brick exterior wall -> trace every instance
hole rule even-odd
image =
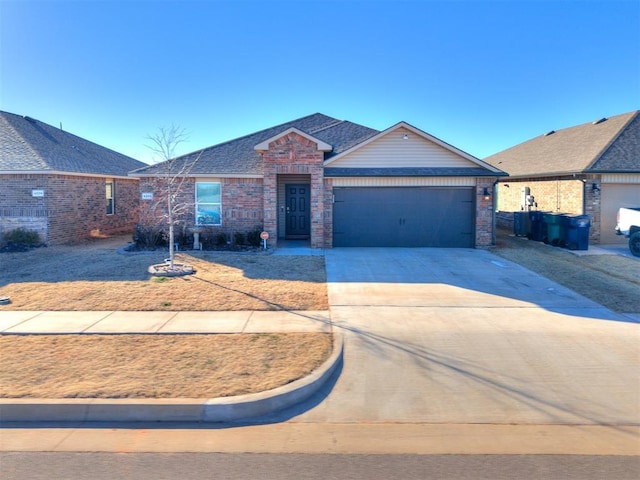
[[[477,179],[476,188],[476,209],[475,232],[475,247],[486,247],[491,246],[494,242],[494,191],[493,187],[496,177],[482,177]],[[484,192],[486,188],[489,193],[488,198],[485,199]]]
[[[224,231],[232,235],[237,232],[244,233],[258,229],[262,230],[263,226],[263,208],[264,204],[263,197],[263,183],[262,179],[222,179],[222,210]]]
[[[535,197],[537,205],[534,209],[545,211],[575,214],[582,214],[583,206],[583,181],[573,179],[554,179],[549,181],[532,180],[502,181],[498,187],[498,210],[510,212],[521,211],[522,187],[529,187],[531,195]]]
[[[325,228],[324,235],[324,242],[325,248],[332,248],[333,246],[333,179],[329,178],[324,178],[324,206],[325,204],[324,217]]]
[[[591,188],[585,188],[585,185],[589,187],[594,183],[600,186],[601,180],[600,175],[581,175],[577,178],[569,177],[560,177],[543,180],[533,178],[512,180],[506,179],[498,184],[498,225],[504,228],[513,229],[512,212],[521,211],[522,197],[522,187],[530,187],[530,195],[534,196],[536,205],[532,206],[531,210],[545,211],[578,215],[585,214],[589,215],[591,220],[590,237],[590,243],[598,244],[600,240],[601,210],[600,190],[595,191]]]
[[[42,190],[46,192],[47,178],[41,175],[20,174],[18,175],[0,175],[0,245],[2,242],[3,234],[18,228],[23,228],[37,232],[43,241],[47,242],[48,232],[48,216],[47,197],[33,197],[32,190]]]
[[[584,197],[584,212],[579,212],[589,215],[591,220],[591,226],[589,232],[589,242],[593,244],[599,244],[601,239],[600,234],[602,225],[601,200],[601,179],[600,175],[587,176],[585,180]],[[594,183],[598,186],[598,190],[594,191],[591,187]]]
[[[278,175],[310,175],[311,180],[310,189],[310,216],[311,226],[310,243],[312,248],[325,248],[325,207],[324,172],[323,167],[324,155],[323,151],[318,151],[316,143],[305,138],[295,132],[291,132],[270,143],[267,151],[263,152],[264,166],[264,228],[270,235],[270,243],[277,243],[278,231],[277,203]]]
[[[204,228],[210,235],[224,234],[231,240],[237,232],[244,234],[263,228],[263,180],[251,178],[223,178],[200,181],[221,182],[221,209],[222,217],[220,226],[208,226]],[[145,225],[154,225],[164,230],[168,230],[166,217],[168,208],[166,198],[167,186],[162,178],[143,179],[140,183],[140,193],[153,193],[153,200],[141,200],[139,223]],[[188,232],[188,228],[195,225],[195,190],[196,178],[185,178],[176,202],[180,207],[181,212],[177,217],[177,231]]]
[[[7,231],[19,226],[38,231],[45,242],[51,245],[74,243],[94,236],[133,233],[137,221],[138,199],[138,179],[114,179],[115,189],[115,213],[107,216],[106,209],[105,183],[108,178],[65,175],[0,175],[0,231]],[[44,191],[44,197],[32,197],[33,189]]]

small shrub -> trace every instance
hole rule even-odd
[[[167,246],[167,236],[163,230],[156,226],[148,226],[137,224],[134,239],[137,248],[142,249],[155,249],[155,248]]]
[[[219,247],[228,245],[227,244],[227,237],[224,233],[220,233],[216,235],[215,240],[215,245]]]
[[[261,237],[260,239],[261,229],[256,229],[246,234],[248,235],[246,236],[247,240],[247,243],[251,246],[256,247],[260,247],[261,243]]]
[[[31,246],[35,246],[40,244],[41,242],[39,234],[35,231],[21,227],[8,232],[4,236],[4,241],[8,244]]]
[[[241,233],[242,232],[238,232],[234,234],[234,243],[237,245],[244,245],[245,243],[245,234]]]

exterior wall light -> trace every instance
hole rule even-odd
[[[484,187],[483,194],[484,200],[490,200],[491,196],[491,195],[487,187]]]

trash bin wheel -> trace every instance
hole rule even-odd
[[[640,257],[640,231],[638,231],[634,233],[629,237],[629,248],[631,252],[634,256]]]

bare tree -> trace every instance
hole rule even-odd
[[[188,140],[188,135],[184,129],[173,125],[169,127],[160,127],[157,133],[146,137],[152,143],[146,146],[155,154],[159,169],[157,178],[160,194],[157,201],[166,203],[160,208],[152,210],[161,212],[163,223],[169,227],[169,269],[174,270],[175,241],[174,228],[195,203],[187,202],[180,198],[183,193],[185,182],[191,170],[203,154],[201,152],[176,158],[175,153],[178,146]]]

